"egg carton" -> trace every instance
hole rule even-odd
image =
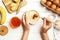
[[[41,0],[40,3],[48,9],[57,14],[60,15],[60,0]]]

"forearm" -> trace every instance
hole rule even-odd
[[[49,40],[49,38],[47,33],[41,33],[42,40]]]
[[[27,30],[23,32],[22,40],[28,40],[28,38],[29,30]]]

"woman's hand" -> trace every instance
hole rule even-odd
[[[24,14],[23,17],[23,22],[22,26],[23,24],[23,29],[24,31],[29,30],[30,30],[29,23],[26,17],[26,14]]]
[[[43,18],[43,25],[41,29],[41,34],[42,40],[49,40],[49,38],[47,32],[50,28],[51,28],[52,24],[50,20],[46,18]]]
[[[20,40],[28,40],[29,29],[30,31],[29,23],[26,17],[26,14],[24,14],[23,17],[23,25],[22,23],[23,27],[23,32],[22,39]]]
[[[42,32],[46,33],[51,27],[52,25],[51,20],[50,20],[46,18],[42,18],[43,20],[43,25],[41,29],[41,33]]]

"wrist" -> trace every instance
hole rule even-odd
[[[41,28],[41,33],[47,33],[48,30],[44,29],[46,28]]]
[[[41,32],[39,33],[45,34],[48,32]]]
[[[24,30],[24,32],[29,32],[31,30],[27,29],[29,30]]]
[[[41,33],[47,33],[47,31],[45,30],[41,30],[40,34]]]
[[[25,34],[29,33],[29,30],[26,30],[22,32]]]
[[[47,34],[47,32],[40,32],[41,35],[43,35]]]

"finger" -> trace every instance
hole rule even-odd
[[[25,25],[25,14],[23,14],[23,22]]]
[[[49,23],[49,26],[52,26],[52,23]]]
[[[27,12],[26,10],[25,15],[26,24],[30,24],[29,23],[26,13],[27,15],[28,10]]]
[[[46,26],[46,20],[47,19],[43,18],[43,25]]]
[[[49,30],[52,26],[52,25],[51,23],[48,27]]]
[[[27,16],[26,14],[26,16],[26,22],[29,26],[29,22]]]
[[[51,26],[52,23],[51,20],[46,18],[46,24],[49,26]]]
[[[44,18],[41,19],[44,20]]]
[[[48,18],[49,19],[45,18],[46,20],[47,21],[51,23],[51,20]]]

